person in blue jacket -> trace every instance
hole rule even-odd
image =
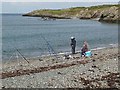
[[[71,37],[71,48],[72,54],[76,54],[75,53],[76,41],[74,37]]]

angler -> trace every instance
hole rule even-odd
[[[71,48],[72,54],[76,54],[75,53],[76,42],[75,37],[71,37],[71,46],[72,50]]]

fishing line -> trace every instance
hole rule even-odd
[[[48,49],[50,56],[51,54],[51,53],[58,59],[57,55],[58,56],[57,54],[51,45],[47,40],[41,33],[40,35],[47,44]]]
[[[14,46],[12,47],[16,50],[14,51],[17,51],[22,58],[28,63],[29,63],[29,62],[25,56],[19,51],[15,44],[13,44]],[[16,42],[15,38],[14,41],[15,42]]]
[[[53,48],[52,47],[43,35],[41,33],[41,37],[45,40],[45,43],[46,41],[50,54],[51,52],[50,53],[51,49],[53,54],[56,54]]]

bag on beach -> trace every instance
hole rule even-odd
[[[85,51],[85,56],[88,57],[92,56],[92,55],[91,51],[87,51],[86,53]]]

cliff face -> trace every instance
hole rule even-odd
[[[62,19],[70,19],[74,18],[85,19],[96,19],[102,22],[116,22],[120,21],[120,17],[118,11],[119,13],[119,7],[120,5],[103,5],[101,6],[84,7],[78,7],[66,9],[54,10],[36,10],[29,13],[22,15],[25,16],[31,16],[38,17],[47,18],[45,17],[49,18]]]
[[[99,21],[103,21],[112,22],[116,22],[120,21],[120,17],[119,12],[120,9],[117,7],[111,7],[110,9],[106,10],[105,10],[100,14],[100,18]]]
[[[120,15],[119,17],[118,10],[119,8],[114,6],[112,7],[101,10],[99,10],[99,9],[94,11],[86,9],[86,10],[80,12],[79,18],[82,19],[94,19],[99,18],[99,21],[114,22],[116,22],[120,20]]]
[[[119,9],[118,11],[119,8],[115,6],[108,8],[106,8],[101,10],[99,9],[94,11],[92,10],[87,9],[80,12],[79,18],[82,19],[94,19],[98,18],[99,21],[104,22],[102,21],[107,22],[118,22],[120,19],[120,17],[118,13]]]

